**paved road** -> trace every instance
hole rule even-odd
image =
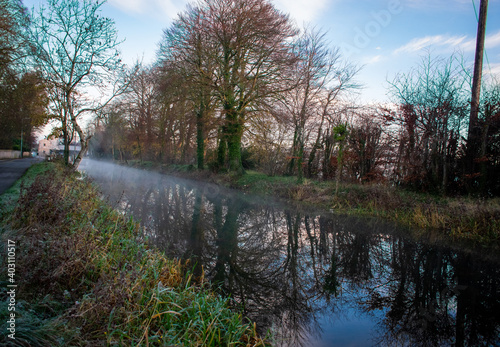
[[[15,181],[18,180],[31,165],[40,161],[42,159],[34,158],[25,158],[19,159],[0,160],[0,195],[11,186],[12,186]]]

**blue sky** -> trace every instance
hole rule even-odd
[[[366,102],[383,102],[388,101],[386,94],[387,86],[387,79],[392,80],[397,73],[407,71],[418,63],[422,56],[430,51],[433,56],[448,56],[456,51],[461,52],[468,63],[473,64],[477,23],[474,7],[479,11],[479,0],[272,0],[276,7],[289,14],[299,26],[306,23],[327,31],[327,38],[332,47],[339,47],[345,58],[354,63],[363,66],[356,80],[366,86],[360,92],[360,99]],[[163,29],[168,27],[177,14],[185,8],[188,0],[108,0],[103,9],[105,16],[114,19],[120,37],[125,40],[121,48],[124,61],[131,64],[138,59],[148,64],[154,60],[158,43],[162,36]],[[485,60],[484,72],[500,76],[500,0],[489,0],[487,29],[486,52],[489,63]],[[44,1],[34,0],[24,0],[24,4],[29,8]]]

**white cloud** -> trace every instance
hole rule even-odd
[[[169,18],[174,18],[177,14],[183,10],[185,6],[188,2],[188,0],[109,0],[109,4],[116,8],[128,13],[145,14],[149,14],[156,17],[156,16],[161,17],[166,16]]]
[[[464,52],[474,52],[476,45],[476,39],[464,36],[436,35],[434,36],[428,36],[420,38],[414,38],[408,43],[398,48],[394,52],[395,54],[420,52],[425,49],[434,48],[440,48],[446,50],[460,50]],[[500,31],[493,34],[487,35],[485,42],[486,49],[491,49],[500,46]]]
[[[470,0],[406,0],[402,3],[410,7],[419,9],[434,10],[438,9],[457,10],[468,8],[472,5]],[[479,4],[476,6],[479,7]]]
[[[275,6],[284,12],[290,14],[290,17],[296,21],[298,25],[302,25],[305,22],[310,22],[316,18],[325,8],[332,1],[326,0],[274,0]]]
[[[499,76],[500,78],[500,63],[494,63],[496,64],[484,65],[484,70],[487,74],[488,73],[493,76]]]
[[[412,39],[409,43],[395,50],[394,53],[398,54],[401,53],[409,53],[418,52],[424,49],[432,47],[441,46],[441,47],[458,46],[464,43],[467,37],[465,36],[458,36],[438,35],[433,36],[427,36],[425,37]]]
[[[109,4],[125,12],[140,14],[150,14],[153,16],[165,16],[173,18],[184,9],[189,0],[109,0]],[[304,23],[313,21],[318,15],[322,13],[326,6],[333,2],[330,0],[274,0],[273,2],[277,8],[286,13],[300,25]]]
[[[495,34],[488,35],[485,40],[485,45],[486,49],[491,49],[500,46],[500,31]]]
[[[145,9],[147,6],[148,1],[134,0],[109,0],[109,4],[125,12],[139,13],[143,13]]]
[[[163,10],[163,14],[164,12],[168,17],[173,18],[177,16],[177,14],[184,10],[188,1],[186,0],[155,0],[157,6]]]
[[[368,65],[368,64],[372,64],[380,62],[384,57],[382,56],[384,55],[374,55],[376,56],[367,57],[364,62],[364,63]]]

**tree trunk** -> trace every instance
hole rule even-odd
[[[69,135],[67,125],[66,116],[64,116],[63,119],[62,125],[63,125],[62,129],[63,137],[63,147],[64,145],[63,152],[63,157],[64,165],[68,166],[69,164]]]
[[[66,130],[66,132],[63,132],[64,141],[63,146],[64,144],[63,155],[64,164],[67,166],[69,165],[69,148],[70,144],[69,141],[69,137]]]
[[[303,177],[303,163],[304,149],[304,145],[303,141],[300,141],[299,144],[299,148],[297,164],[298,174],[297,178],[297,182],[298,184],[302,184],[304,180]]]
[[[222,126],[222,129],[220,130],[219,141],[217,152],[217,169],[218,171],[225,167],[226,158],[227,152],[227,138],[226,133],[225,126]]]
[[[308,159],[308,169],[307,174],[308,172],[308,178],[312,178],[313,174],[312,169],[313,163],[315,159],[317,150],[317,146],[319,146],[319,144],[315,144],[312,149]]]
[[[337,158],[337,162],[336,179],[335,192],[335,196],[339,195],[338,194],[339,185],[341,178],[343,162],[343,145],[342,141],[339,145],[339,148]]]
[[[72,121],[74,129],[77,131],[78,135],[79,135],[81,148],[79,152],[74,160],[72,165],[72,169],[76,171],[82,159],[88,148],[88,144],[91,138],[91,136],[90,135],[85,137],[85,135],[83,131],[77,122],[75,117],[73,115],[72,117]]]
[[[482,129],[481,144],[480,159],[480,174],[479,187],[481,195],[487,197],[487,184],[488,180],[487,179],[488,175],[487,162],[488,161],[486,156],[488,139],[489,124],[485,123]],[[489,106],[486,111],[486,122],[489,118],[491,116]]]
[[[298,127],[296,124],[295,128],[293,141],[292,146],[292,156],[290,162],[288,166],[288,175],[292,176],[294,172],[295,166],[295,160],[298,155],[298,149],[297,151],[298,145]]]
[[[327,107],[329,103],[329,98],[327,103],[322,114],[322,117],[318,131],[317,137],[310,154],[309,156],[308,163],[308,177],[311,178],[312,176],[312,167],[316,154],[317,151],[320,147],[321,138],[322,134],[322,129],[326,113]]]
[[[328,127],[325,135],[324,138],[324,143],[323,164],[322,168],[323,174],[323,180],[327,180],[330,176],[330,164],[332,149],[332,145],[331,136],[329,132]]]
[[[116,160],[115,155],[115,140],[113,135],[112,138],[112,160],[114,161]]]
[[[229,120],[227,130],[228,161],[228,166],[229,170],[241,174],[243,173],[243,170],[241,158],[241,140],[243,131],[243,127],[238,118],[238,115],[234,111],[235,115],[231,114]]]
[[[197,166],[199,170],[203,170],[204,168],[204,135],[203,137],[204,127],[204,105],[202,100],[201,103],[200,108],[197,114]]]

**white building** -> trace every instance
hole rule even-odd
[[[51,150],[55,148],[57,148],[58,139],[54,139],[50,140],[46,139],[43,139],[39,141],[38,149],[38,153],[39,157],[41,157],[45,158],[51,154]]]
[[[46,158],[50,156],[62,156],[64,152],[64,143],[62,139],[43,139],[39,141],[38,152],[39,157]],[[72,142],[69,149],[70,151],[69,155],[72,157],[76,155],[80,152],[81,146],[79,142]]]

